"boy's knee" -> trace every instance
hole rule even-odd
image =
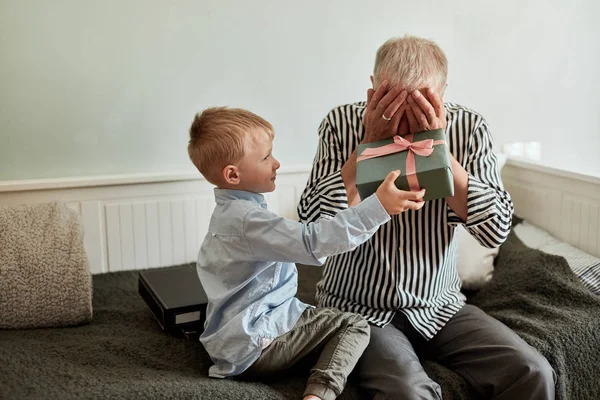
[[[368,336],[370,336],[370,328],[369,324],[365,318],[358,314],[352,313],[344,313],[348,326],[356,330],[366,334]]]

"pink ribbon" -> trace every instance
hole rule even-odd
[[[438,140],[428,139],[416,142],[413,142],[414,135],[410,134],[403,137],[397,135],[393,137],[394,143],[375,148],[366,148],[357,159],[358,162],[369,159],[392,154],[404,151],[408,151],[406,162],[406,173],[410,191],[419,191],[420,189],[416,173],[415,154],[425,157],[430,156],[434,150],[433,145],[445,144],[445,140]]]

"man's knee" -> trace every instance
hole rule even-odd
[[[538,392],[554,393],[555,381],[555,374],[554,370],[546,358],[534,349],[532,347],[530,350],[522,353],[516,358],[516,366],[521,373],[519,381],[522,382],[524,390],[530,390]]]
[[[534,379],[542,383],[554,386],[555,382],[555,372],[554,370],[548,361],[544,356],[537,352],[536,351],[534,356],[529,360],[530,376]]]
[[[434,381],[430,379],[423,379],[420,377],[415,377],[415,379],[411,379],[408,377],[404,377],[404,379],[399,379],[386,387],[382,388],[373,396],[373,400],[395,400],[399,399],[406,400],[428,400],[437,399],[442,400],[442,394],[440,386]]]

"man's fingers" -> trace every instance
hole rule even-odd
[[[371,103],[374,92],[374,89],[370,88],[367,91],[367,106],[368,108]]]
[[[420,130],[419,125],[413,112],[411,106],[407,107],[405,113],[406,113],[411,133],[415,133],[420,132]]]
[[[375,91],[371,99],[370,105],[370,109],[373,110],[377,107],[380,101],[383,97],[387,91],[388,87],[388,81],[384,80]]]
[[[407,104],[405,101],[399,108],[394,115],[394,116],[391,122],[391,128],[395,134],[400,134],[400,125],[402,118],[405,114]]]
[[[428,88],[428,96],[437,118],[441,119],[445,118],[445,109],[442,101],[440,97],[435,92],[432,88]]]
[[[430,125],[427,119],[427,118],[418,104],[414,101],[409,101],[409,105],[415,118],[418,123],[419,127],[419,131],[428,130],[429,130]]]
[[[410,133],[410,129],[409,125],[408,120],[407,118],[401,118],[400,122],[397,129],[397,134],[401,136],[402,136],[406,135]],[[405,106],[404,115],[405,116],[407,116],[407,106],[405,102],[404,108]]]
[[[387,92],[376,107],[378,111],[382,113],[386,118],[393,118],[393,113],[386,114],[385,112],[401,93],[401,89],[399,86],[395,86]]]
[[[407,97],[407,92],[403,89],[393,100],[385,110],[383,114],[386,118],[396,118],[396,113],[400,108],[404,104]],[[399,90],[399,86],[393,89],[395,91]],[[389,95],[392,91],[388,93]]]
[[[428,100],[419,90],[416,90],[411,93],[411,95],[414,101],[420,108],[421,113],[425,116],[428,123],[423,126],[432,126],[437,118],[436,113],[433,106]],[[420,121],[419,113],[414,113]]]

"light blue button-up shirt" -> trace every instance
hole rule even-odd
[[[197,265],[198,274],[209,300],[204,332],[199,338],[215,364],[209,370],[209,376],[222,378],[240,374],[255,362],[260,355],[264,345],[289,331],[296,323],[302,313],[308,306],[295,298],[297,290],[297,271],[294,263],[322,265],[326,257],[352,250],[370,238],[381,225],[389,221],[390,217],[374,194],[356,206],[340,212],[333,219],[324,219],[307,225],[281,217],[267,210],[264,198],[261,194],[243,191],[215,189],[216,207],[210,221],[208,233],[200,249]]]

